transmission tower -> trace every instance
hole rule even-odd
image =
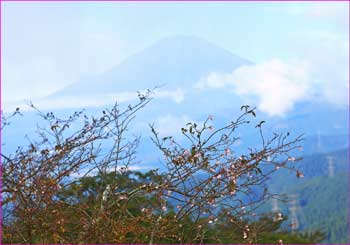
[[[320,129],[318,129],[317,134],[317,147],[320,152],[322,148],[321,137]]]
[[[280,209],[278,205],[278,200],[274,198],[272,200],[272,211],[275,213],[280,211]]]
[[[334,157],[330,156],[327,156],[328,162],[328,173],[329,177],[334,177],[334,161],[333,163]]]
[[[297,195],[295,194],[291,194],[290,196],[291,202],[290,200],[290,205],[289,209],[291,218],[291,228],[293,233],[294,233],[298,230],[299,226],[299,223],[297,215],[298,208],[297,199]]]

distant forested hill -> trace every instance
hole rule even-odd
[[[349,243],[348,235],[349,227],[349,199],[348,201],[349,190],[348,149],[344,149],[338,151],[322,154],[315,154],[305,157],[301,163],[296,163],[298,168],[305,174],[305,179],[298,179],[294,176],[292,176],[286,172],[282,172],[270,181],[270,189],[278,193],[284,193],[296,200],[296,214],[299,224],[299,230],[304,231],[310,231],[321,230],[325,232],[326,238],[323,243]],[[277,202],[278,208],[291,219],[292,215],[290,211],[291,203],[287,203]],[[333,170],[330,170],[330,162],[332,160]],[[335,172],[333,176],[329,176],[331,171]],[[272,208],[272,204],[268,208]]]
[[[325,243],[349,243],[348,235],[349,227],[349,215],[348,210],[349,206],[348,199],[348,175],[345,173],[340,173],[331,178],[329,177],[316,177],[289,189],[287,193],[296,193],[299,201],[298,206],[297,215],[300,225],[300,230],[311,231],[320,229],[326,233],[326,238]]]

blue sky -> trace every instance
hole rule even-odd
[[[287,77],[294,77],[303,82],[302,86],[292,84],[291,88],[298,96],[291,96],[291,104],[303,96],[312,96],[316,93],[307,93],[310,87],[319,87],[318,93],[336,104],[347,104],[348,79],[348,2],[311,2],[295,3],[251,2],[247,3],[235,2],[163,2],[130,3],[107,2],[44,3],[36,2],[2,2],[2,42],[3,46],[2,63],[2,98],[4,107],[9,107],[21,100],[39,98],[50,94],[82,78],[97,75],[121,62],[127,57],[141,50],[162,38],[179,35],[188,35],[201,37],[257,64],[250,72],[271,78],[270,74],[261,74],[261,68],[274,70],[276,65],[288,73]],[[235,89],[242,95],[249,92],[261,95],[261,106],[273,114],[290,107],[290,103],[281,108],[270,108],[274,101],[264,98],[260,90],[251,91],[251,86]],[[244,71],[239,74],[221,74],[216,77],[226,80],[242,78]],[[201,88],[213,89],[210,83],[203,83]],[[230,82],[216,81],[221,86],[229,86]],[[280,82],[266,86],[273,86],[278,93]],[[301,63],[305,70],[296,69]]]

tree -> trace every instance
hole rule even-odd
[[[289,153],[300,146],[301,136],[290,140],[290,134],[277,134],[267,139],[263,136],[262,127],[263,121],[256,126],[262,143],[260,149],[250,148],[246,154],[236,155],[235,144],[238,139],[235,135],[237,128],[249,123],[248,118],[256,116],[254,110],[247,106],[242,106],[243,113],[237,119],[218,129],[214,129],[212,123],[213,119],[210,115],[201,126],[190,122],[181,131],[186,141],[177,142],[172,136],[160,137],[155,127],[151,124],[152,139],[158,149],[163,153],[167,171],[161,172],[155,170],[145,173],[128,171],[128,166],[135,161],[139,137],[132,137],[128,131],[128,127],[138,111],[145,107],[152,99],[152,90],[144,94],[138,93],[139,101],[121,110],[116,103],[111,110],[105,109],[100,117],[88,117],[83,111],[77,112],[67,119],[63,120],[58,118],[52,113],[45,114],[31,105],[48,124],[48,127],[37,127],[38,139],[32,140],[27,148],[19,147],[15,153],[7,156],[2,155],[2,181],[3,234],[5,243],[165,243],[244,242],[251,243],[261,241],[269,222],[271,232],[278,229],[282,219],[265,221],[255,210],[266,200],[278,196],[269,192],[265,183],[268,177],[280,168],[287,168],[295,172],[298,178],[303,176],[293,165],[296,160]],[[81,128],[76,131],[70,127],[82,124]],[[8,125],[8,119],[3,118],[3,126]],[[21,113],[17,109],[14,115]]]

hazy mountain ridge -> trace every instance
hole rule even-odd
[[[123,97],[136,97],[136,91],[153,88],[158,85],[164,85],[161,89],[162,96],[157,98],[147,106],[145,115],[140,114],[140,118],[147,123],[168,115],[177,118],[186,116],[191,119],[200,121],[210,114],[219,119],[218,125],[231,120],[240,113],[239,109],[241,105],[249,103],[252,107],[256,105],[253,101],[238,95],[229,89],[215,89],[201,90],[196,87],[196,83],[212,72],[222,72],[227,73],[245,65],[252,65],[253,63],[209,42],[200,38],[185,36],[178,36],[161,40],[142,51],[133,55],[120,64],[105,73],[78,81],[60,91],[45,98],[42,104],[47,104],[45,100],[66,103],[72,101],[82,101],[76,105],[72,105],[72,108],[84,108],[89,107],[90,112],[95,113],[112,104],[117,100],[123,101]],[[320,135],[348,134],[348,123],[349,107],[339,107],[320,102],[303,101],[298,103],[283,117],[272,117],[259,111],[259,118],[268,122],[268,130],[279,131],[290,131],[296,134],[306,134],[307,137],[316,134],[320,131]],[[104,100],[102,104],[98,104],[100,100]],[[173,108],[170,112],[169,108]]]
[[[53,96],[61,96],[91,93],[91,94],[129,91],[133,91],[145,89],[150,89],[158,85],[166,84],[166,89],[172,89],[175,87],[185,87],[196,82],[202,77],[207,75],[211,72],[230,72],[239,66],[252,64],[252,62],[237,56],[228,51],[202,39],[194,37],[180,36],[161,40],[140,52],[129,57],[123,62],[101,75],[79,81],[54,94]]]
[[[269,187],[272,192],[286,194],[290,201],[295,200],[296,216],[291,213],[292,202],[285,203],[279,202],[265,206],[263,210],[279,209],[283,213],[289,217],[289,224],[293,216],[298,218],[298,229],[301,231],[310,231],[321,230],[325,232],[326,238],[322,243],[349,243],[347,233],[349,226],[348,214],[349,201],[348,197],[349,189],[349,148],[338,150],[333,152],[312,154],[304,157],[300,163],[296,163],[296,168],[303,172],[305,177],[300,179],[286,171],[282,171],[274,175],[270,180]],[[333,164],[331,171],[330,164]]]

